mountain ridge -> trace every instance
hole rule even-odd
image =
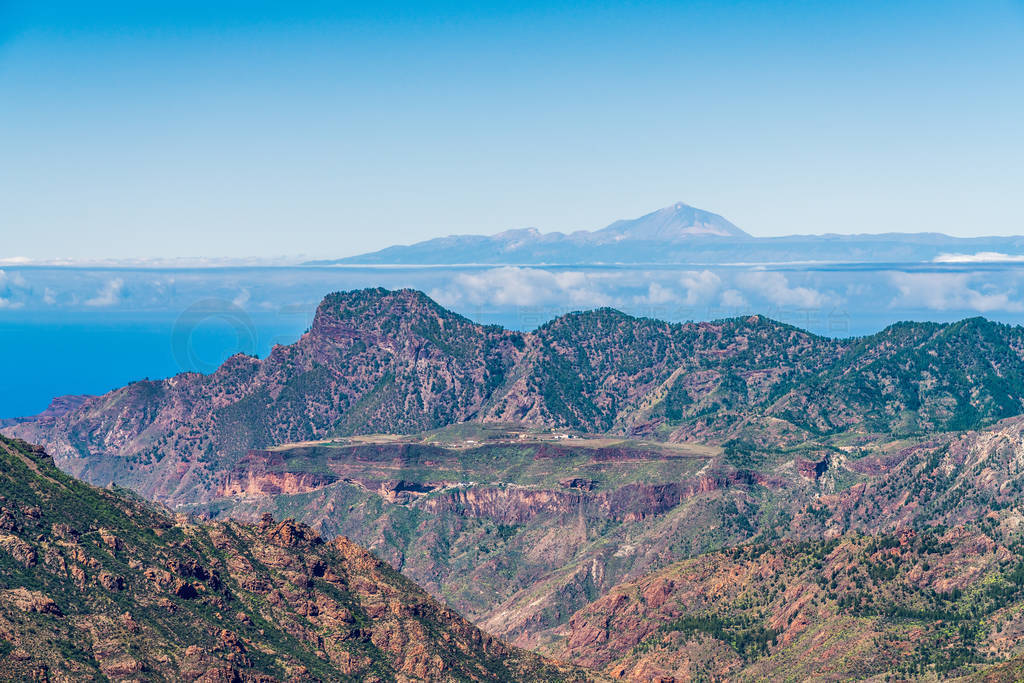
[[[492,235],[448,235],[406,246],[395,246],[367,254],[335,260],[308,261],[306,265],[320,265],[350,263],[389,263],[388,259],[395,259],[394,263],[401,263],[409,254],[437,249],[450,254],[460,249],[473,249],[484,254],[488,252],[514,259],[534,248],[545,250],[565,245],[575,248],[617,246],[630,242],[647,242],[670,243],[712,239],[751,239],[749,235],[719,215],[678,202],[634,219],[622,219],[596,230],[578,230],[570,232],[542,232],[535,228],[522,228],[506,230]]]
[[[826,262],[849,263],[935,262],[950,258],[1010,261],[1024,257],[1024,236],[963,238],[936,233],[901,233],[897,232],[844,234],[829,233],[763,237],[754,237],[719,215],[679,202],[633,219],[622,219],[595,230],[542,232],[535,228],[510,229],[491,235],[449,235],[406,245],[395,245],[372,252],[341,258],[306,261],[303,265],[532,265],[659,264],[726,265],[738,263]]]
[[[1024,411],[1024,328],[995,324],[980,318],[955,324],[896,324],[875,335],[844,340],[820,337],[757,315],[705,323],[668,323],[605,309],[568,314],[527,333],[478,324],[449,311],[417,291],[373,289],[334,293],[323,298],[309,332],[293,345],[275,347],[265,359],[234,355],[211,375],[183,374],[164,380],[136,382],[86,402],[63,415],[7,427],[6,433],[44,444],[66,470],[102,486],[114,481],[162,501],[189,502],[250,449],[339,435],[379,432],[411,433],[463,422],[514,422],[593,433],[644,435],[669,441],[722,443],[737,438],[802,440],[853,428],[914,433],[981,426]]]

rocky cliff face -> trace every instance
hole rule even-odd
[[[214,681],[331,680],[389,681],[591,680],[584,672],[511,648],[475,628],[360,547],[341,537],[326,542],[306,525],[264,517],[258,524],[219,523],[204,525],[170,515],[126,495],[87,487],[59,472],[41,449],[0,437],[0,680],[100,680],[181,679]]]
[[[296,446],[250,453],[228,475],[223,497],[189,508],[200,514],[256,520],[263,512],[300,517],[327,536],[344,534],[367,546],[398,569],[491,631],[524,646],[534,646],[536,634],[563,623],[575,611],[625,578],[637,576],[668,558],[676,558],[747,539],[756,529],[743,513],[756,517],[759,503],[790,484],[797,499],[810,484],[800,477],[782,478],[734,468],[715,459],[715,450],[692,447],[657,447],[581,439],[557,442],[515,439],[461,448],[395,441],[379,444]],[[281,490],[289,481],[303,486],[287,493]]]
[[[266,360],[235,356],[211,375],[184,374],[162,381],[138,382],[87,402],[67,414],[8,427],[7,433],[45,444],[65,470],[98,484],[121,483],[155,499],[176,503],[203,500],[219,488],[223,476],[248,450],[333,435],[381,432],[407,433],[467,421],[508,421],[683,441],[722,443],[739,440],[757,446],[791,444],[846,430],[915,434],[979,426],[1024,411],[1024,331],[976,319],[950,325],[900,324],[869,338],[841,341],[822,338],[756,316],[713,323],[677,325],[630,317],[608,309],[567,315],[526,334],[474,324],[413,291],[364,290],[330,295],[321,303],[311,330],[292,346],[275,348]]]

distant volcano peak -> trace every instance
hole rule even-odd
[[[692,251],[691,244],[699,243],[712,246],[728,239],[753,239],[750,235],[718,214],[696,208],[683,202],[675,203],[637,218],[620,220],[598,230],[579,230],[568,233],[558,232],[542,232],[533,227],[507,230],[493,235],[456,235],[424,241],[408,246],[394,246],[376,252],[330,261],[312,261],[310,265],[349,264],[467,264],[491,263],[514,264],[540,264],[588,262],[652,262],[664,259],[667,252]]]
[[[618,241],[625,239],[672,242],[697,237],[729,237],[750,238],[751,236],[718,214],[699,209],[682,202],[676,203],[632,220],[621,220],[591,234],[598,236],[611,236]]]

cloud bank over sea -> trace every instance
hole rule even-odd
[[[838,337],[871,334],[900,319],[948,321],[980,315],[1007,323],[1024,324],[1024,264],[957,262],[902,266],[654,266],[302,267],[81,267],[5,265],[0,270],[0,352],[8,359],[7,380],[19,389],[0,399],[0,418],[40,412],[52,397],[64,394],[99,393],[134,380],[169,376],[182,371],[209,372],[234,352],[266,355],[274,345],[291,343],[308,328],[318,303],[327,292],[368,287],[413,288],[425,291],[439,303],[478,322],[530,330],[565,312],[610,306],[634,315],[673,321],[701,321],[757,313],[821,334]]]
[[[180,314],[198,301],[214,299],[241,311],[310,319],[317,303],[327,292],[365,287],[414,288],[425,291],[441,304],[478,321],[528,329],[566,311],[612,306],[631,314],[676,321],[706,320],[758,312],[824,334],[865,334],[904,319],[948,319],[981,314],[1008,322],[1024,322],[1024,263],[947,263],[904,266],[721,266],[709,267],[633,266],[363,267],[87,268],[8,266],[0,270],[0,314],[42,317],[75,311],[102,314]],[[838,319],[846,320],[841,330],[834,326]]]

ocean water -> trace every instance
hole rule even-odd
[[[265,356],[274,343],[292,343],[307,329],[308,321],[298,318],[283,318],[277,314],[253,314],[242,320],[213,316],[203,319],[189,319],[176,312],[64,313],[59,315],[34,313],[0,316],[0,355],[3,380],[0,391],[0,418],[35,414],[45,409],[52,397],[69,394],[99,394],[136,380],[168,377],[183,371],[211,371],[233,353],[242,352]]]

